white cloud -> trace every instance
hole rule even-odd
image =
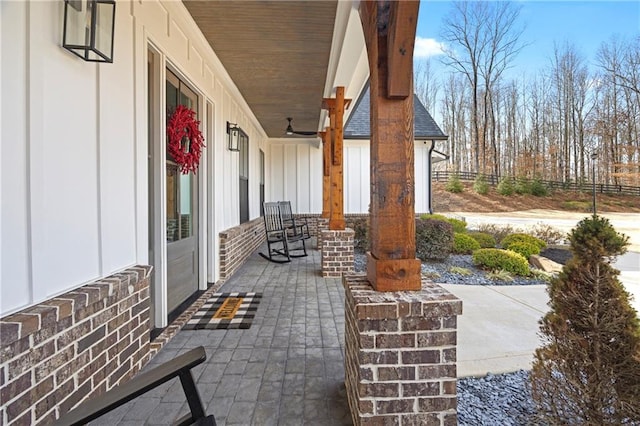
[[[424,38],[417,36],[415,41],[414,54],[414,58],[426,58],[443,54],[444,43],[439,42],[432,38]]]

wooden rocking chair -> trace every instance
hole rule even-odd
[[[264,221],[268,254],[258,253],[267,260],[277,263],[285,263],[290,262],[292,257],[302,257],[307,256],[305,243],[305,239],[301,233],[296,234],[290,231],[283,223],[279,203],[275,202],[264,202]],[[291,248],[289,243],[297,243],[301,243],[301,248]],[[291,254],[291,251],[299,251],[301,250],[303,254]]]
[[[280,201],[278,202],[282,219],[284,225],[290,232],[290,234],[295,235],[301,234],[303,239],[308,239],[311,237],[310,235],[308,223],[306,217],[294,217],[292,212],[291,203],[288,201]]]

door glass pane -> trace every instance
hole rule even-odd
[[[180,197],[180,238],[187,238],[192,236],[192,206],[191,202],[192,186],[192,175],[191,173],[187,175],[180,174],[180,191],[179,189]]]
[[[180,229],[178,204],[179,184],[179,172],[177,166],[167,161],[167,183],[166,188],[167,192],[166,196],[167,208],[167,242],[172,242],[180,239]]]

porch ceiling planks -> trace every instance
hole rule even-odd
[[[293,117],[296,129],[318,130],[322,102],[332,41],[337,5],[337,1],[221,1],[183,0],[185,5],[263,127],[269,137],[283,137],[286,127],[286,117]]]

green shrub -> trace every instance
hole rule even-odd
[[[457,174],[454,174],[450,175],[447,183],[445,187],[445,190],[452,193],[460,193],[464,191],[464,188],[462,184],[458,175]]]
[[[422,260],[443,260],[447,258],[451,252],[453,247],[453,238],[454,234],[453,227],[449,222],[427,218],[416,219],[416,256]]]
[[[530,187],[530,193],[535,196],[539,197],[543,197],[549,195],[549,191],[546,185],[538,178],[536,178],[531,182]]]
[[[536,254],[535,255],[539,254],[541,250],[537,244],[531,242],[521,241],[516,241],[509,244],[505,249],[513,251],[522,255],[527,261],[532,255]]]
[[[495,248],[496,244],[496,240],[492,234],[481,232],[472,232],[467,234],[475,239],[479,244],[481,248]]]
[[[464,233],[454,232],[453,252],[457,254],[469,254],[476,250],[481,248],[479,242],[472,237]]]
[[[539,251],[546,247],[546,243],[542,240],[535,237],[531,235],[523,233],[514,233],[508,235],[501,240],[500,244],[502,248],[506,249],[510,249],[510,245],[516,242],[522,242],[531,244],[537,246]]]
[[[422,219],[431,219],[445,221],[449,223],[453,226],[454,232],[459,232],[463,233],[466,232],[466,227],[467,225],[465,221],[459,219],[451,218],[441,214],[424,214],[419,217]]]
[[[496,189],[499,194],[505,196],[509,196],[513,195],[515,191],[513,179],[507,176],[502,178],[498,184]]]
[[[521,195],[527,194],[531,194],[531,188],[529,180],[525,177],[518,177],[516,180],[514,188],[515,193]]]
[[[487,182],[486,177],[483,175],[479,174],[476,178],[473,185],[473,188],[475,192],[481,195],[485,195],[487,194],[489,190],[489,186]]]
[[[516,275],[527,276],[529,275],[529,268],[527,259],[518,253],[512,251],[492,248],[488,248],[484,249],[480,249],[475,251],[472,256],[473,261],[476,265],[489,270],[504,270]]]
[[[542,424],[621,425],[637,424],[640,417],[640,324],[638,314],[631,304],[629,294],[618,278],[619,272],[611,266],[616,257],[625,252],[629,239],[616,231],[607,220],[594,215],[581,221],[572,231],[569,238],[574,256],[548,286],[549,310],[541,320],[540,335],[544,344],[536,350],[531,372],[531,391]]]

